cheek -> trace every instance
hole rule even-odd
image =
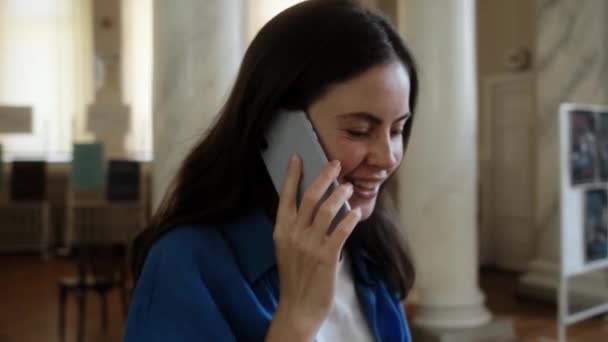
[[[403,142],[401,139],[394,139],[391,145],[391,153],[393,157],[392,157],[395,162],[393,166],[389,172],[389,174],[391,174],[397,169],[398,169],[404,157]]]
[[[391,174],[399,168],[403,159],[403,152],[402,148],[398,148],[393,154],[396,161],[394,168],[390,171]]]
[[[337,138],[334,144],[329,145],[326,152],[329,160],[340,160],[342,169],[340,175],[341,176],[347,174],[354,170],[364,161],[367,151],[366,147],[364,144],[343,138]]]

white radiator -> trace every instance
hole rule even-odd
[[[37,202],[9,203],[5,202],[0,204],[0,252],[4,253],[27,252],[39,252],[46,257],[50,250],[50,212],[48,202]]]

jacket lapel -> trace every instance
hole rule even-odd
[[[351,251],[351,259],[353,272],[355,283],[355,288],[360,305],[365,317],[367,320],[370,330],[374,336],[376,341],[382,341],[378,323],[376,285],[376,281],[370,272],[369,266],[361,252]]]

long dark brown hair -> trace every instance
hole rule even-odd
[[[410,80],[410,108],[413,116],[407,123],[403,132],[404,148],[409,140],[417,98],[418,80],[413,57],[395,30],[383,16],[351,0],[309,0],[287,9],[269,22],[262,28],[248,48],[231,92],[214,123],[185,159],[174,180],[146,230],[137,237],[134,243],[134,276],[138,278],[148,252],[155,241],[168,231],[180,225],[198,223],[214,224],[237,218],[256,208],[262,208],[274,218],[278,197],[259,154],[259,145],[263,134],[279,108],[306,109],[332,85],[350,79],[379,64],[400,61],[408,72]],[[370,218],[360,224],[347,243],[347,248],[363,248],[370,259],[382,261],[375,264],[376,271],[385,276],[394,291],[405,297],[414,282],[414,268],[409,254],[401,237],[397,217],[389,200],[388,192],[382,189],[378,203]]]

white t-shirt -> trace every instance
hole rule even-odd
[[[347,253],[343,253],[343,257],[339,264],[338,269],[334,306],[328,317],[321,326],[316,339],[317,342],[333,342],[346,341],[350,342],[367,341],[374,341],[367,320],[362,311],[355,289],[351,266]]]

